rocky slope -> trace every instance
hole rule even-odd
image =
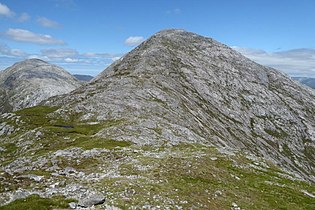
[[[95,120],[100,121],[112,119],[125,120],[124,124],[102,130],[96,135],[105,137],[109,136],[117,140],[131,141],[138,144],[160,145],[165,144],[172,145],[180,142],[199,143],[215,146],[221,148],[243,150],[264,157],[284,166],[289,170],[306,179],[314,181],[314,174],[315,108],[315,92],[298,85],[285,75],[273,69],[262,66],[246,58],[228,47],[209,38],[179,30],[166,30],[156,34],[120,60],[113,64],[92,81],[91,85],[80,88],[71,94],[47,104],[62,105],[64,112],[71,110],[81,114],[81,120]]]
[[[70,206],[75,207],[95,195],[104,195],[105,201],[99,209],[115,209],[114,206],[128,209],[312,209],[315,197],[314,178],[315,92],[299,85],[286,76],[273,69],[259,65],[215,40],[180,30],[166,30],[156,34],[109,67],[90,83],[64,96],[50,98],[38,106],[0,115],[0,159],[0,206],[5,204],[20,205],[17,200],[35,194],[54,202],[59,199],[53,195],[61,195],[74,200]],[[31,202],[36,202],[40,198],[32,197]]]
[[[0,88],[2,100],[0,106],[0,113],[12,111],[36,105],[42,101],[49,98],[49,97],[68,93],[81,85],[76,79],[63,69],[59,67],[38,59],[30,59],[15,64],[12,66],[0,72]]]

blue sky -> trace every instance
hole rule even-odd
[[[213,38],[232,47],[257,62],[277,68],[293,76],[304,76],[315,77],[315,1],[311,0],[196,0],[73,0],[34,0],[30,1],[12,0],[0,0],[0,70],[10,66],[15,62],[34,57],[40,58],[63,67],[72,73],[96,75],[104,69],[115,60],[131,50],[138,44],[158,31],[169,28],[179,28]]]

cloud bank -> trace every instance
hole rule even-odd
[[[305,48],[288,50],[284,51],[270,52],[262,51],[264,50],[246,48],[236,47],[232,47],[238,51],[245,56],[251,59],[260,64],[264,65],[269,66],[282,71],[286,73],[291,76],[315,77],[315,49],[309,49]]]
[[[10,28],[5,32],[5,36],[10,39],[21,42],[26,42],[43,45],[64,45],[65,43],[64,41],[56,39],[49,35],[41,34],[37,34],[27,30],[21,29],[16,29]]]
[[[141,36],[131,36],[127,38],[124,42],[125,45],[130,46],[136,46],[138,45],[145,40],[145,38]]]

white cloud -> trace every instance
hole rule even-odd
[[[71,58],[65,58],[64,61],[70,63],[76,63],[80,61],[79,59]]]
[[[177,8],[171,10],[167,10],[166,13],[169,15],[173,15],[171,14],[176,15],[182,14],[181,13],[181,9]]]
[[[111,58],[112,61],[116,61],[120,59],[122,57],[115,57]]]
[[[22,57],[26,56],[26,53],[23,51],[19,49],[12,49],[8,47],[8,46],[4,44],[0,44],[0,55],[10,56],[17,57]]]
[[[87,57],[101,58],[110,59],[117,58],[117,57],[119,58],[123,56],[123,54],[121,53],[116,54],[108,53],[97,53],[90,52],[82,54],[82,56]]]
[[[43,49],[45,50],[41,50],[42,55],[46,56],[50,58],[64,58],[73,57],[78,55],[78,52],[76,50],[72,49]]]
[[[5,4],[1,4],[0,2],[0,15],[3,15],[7,17],[12,17],[16,14],[8,8]]]
[[[17,19],[18,22],[25,22],[29,20],[30,19],[30,15],[29,15],[26,13],[22,13]]]
[[[232,47],[241,53],[245,56],[253,60],[258,63],[278,69],[292,76],[298,76],[315,77],[315,49],[295,49],[286,51],[270,52],[266,52],[262,50],[245,48],[237,47]]]
[[[56,39],[49,35],[39,34],[34,33],[30,31],[22,29],[15,29],[9,28],[5,33],[6,36],[11,39],[16,41],[23,42],[27,42],[44,45],[64,45],[65,43],[64,41]]]
[[[145,40],[145,38],[141,36],[131,36],[127,38],[124,42],[125,45],[130,46],[134,46],[138,45]]]
[[[37,21],[41,26],[49,28],[60,28],[63,26],[55,21],[49,19],[45,17],[40,17],[36,19],[38,20]]]

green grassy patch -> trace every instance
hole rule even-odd
[[[58,208],[66,208],[68,207],[68,203],[76,201],[72,199],[64,199],[66,198],[60,196],[51,198],[42,198],[37,195],[32,195],[24,199],[19,199],[7,205],[0,207],[0,210],[50,210]]]
[[[242,209],[301,209],[305,210],[314,209],[315,199],[304,195],[300,190],[306,190],[312,193],[315,191],[315,186],[302,182],[294,181],[281,177],[279,173],[283,173],[280,169],[274,166],[261,170],[247,166],[254,163],[240,154],[232,156],[228,156],[218,153],[214,148],[191,144],[181,144],[173,147],[165,147],[161,149],[152,147],[141,147],[145,152],[146,156],[141,153],[128,153],[128,160],[133,159],[134,161],[122,161],[118,169],[121,176],[119,179],[115,178],[106,178],[100,183],[100,187],[112,193],[108,200],[110,204],[126,209],[132,206],[136,206],[140,207],[146,205],[167,207],[172,208],[176,205],[180,206],[184,209],[196,208],[197,209],[230,209],[233,202],[237,203]],[[138,177],[130,180],[129,176]],[[216,192],[220,192],[217,196]]]
[[[131,146],[131,142],[122,141],[118,141],[110,139],[107,139],[95,137],[79,137],[71,144],[69,145],[73,146],[80,147],[87,150],[89,149],[98,148],[113,149],[117,147],[124,147]]]

